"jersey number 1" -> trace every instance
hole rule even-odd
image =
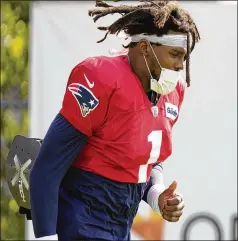
[[[150,157],[146,164],[142,165],[139,166],[139,172],[138,183],[143,183],[147,181],[147,173],[148,165],[156,162],[158,159],[160,155],[160,150],[162,142],[162,131],[160,130],[156,130],[158,131],[153,131],[149,134],[148,138],[148,142],[151,142],[152,146],[151,152],[150,153]]]

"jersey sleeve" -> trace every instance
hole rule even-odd
[[[179,111],[181,107],[184,99],[185,91],[185,85],[184,81],[180,81],[178,84],[177,88],[179,96],[179,107],[178,105]]]
[[[60,112],[75,128],[89,137],[101,127],[105,120],[106,115],[108,107],[108,102],[110,91],[107,85],[103,84],[103,81],[105,81],[105,71],[102,70],[96,60],[85,60],[85,61],[76,66],[72,71],[69,77],[64,97],[62,108]]]
[[[176,87],[177,92],[179,97],[178,104],[178,109],[177,109],[179,114],[177,116],[173,122],[173,126],[176,123],[179,117],[180,113],[181,107],[183,103],[185,92],[185,85],[184,81],[179,81]]]

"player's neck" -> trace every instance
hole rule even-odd
[[[132,70],[136,76],[137,76],[141,83],[143,88],[146,93],[150,92],[150,77],[147,69],[141,68],[140,60],[138,60],[138,56],[135,55],[131,49],[128,54],[129,62],[131,66]]]

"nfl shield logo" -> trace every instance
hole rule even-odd
[[[151,109],[152,113],[155,118],[158,116],[159,112],[158,107],[157,106],[153,106]]]

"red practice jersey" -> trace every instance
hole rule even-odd
[[[171,130],[177,120],[181,104],[183,100],[185,87],[183,82],[179,81],[175,90],[167,95],[161,95],[156,106],[158,107],[158,115],[152,113],[152,105],[139,80],[132,70],[126,55],[113,57],[106,57],[104,56],[89,58],[77,65],[70,74],[63,102],[62,108],[60,112],[75,128],[89,137],[87,144],[81,150],[77,157],[73,162],[73,166],[98,174],[107,178],[121,182],[132,183],[139,183],[146,182],[149,178],[153,165],[157,162],[162,162],[168,158],[172,152]]]

